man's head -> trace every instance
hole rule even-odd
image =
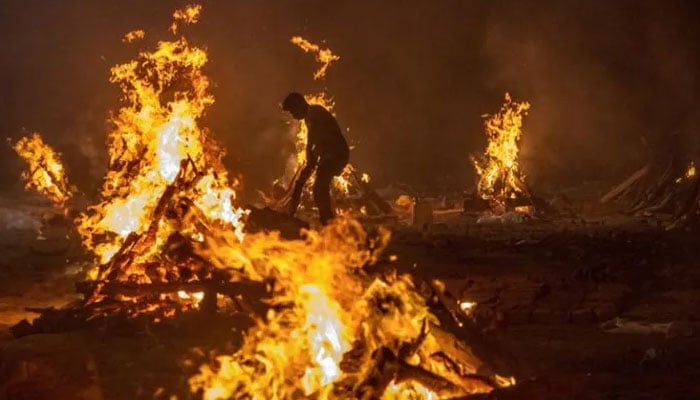
[[[304,95],[294,92],[288,95],[284,100],[282,106],[283,110],[288,112],[296,119],[303,119],[306,117],[308,109],[308,104],[303,96]]]

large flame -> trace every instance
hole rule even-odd
[[[487,115],[484,122],[488,143],[485,153],[480,159],[474,159],[473,163],[479,176],[478,187],[478,193],[483,198],[501,203],[508,199],[514,198],[525,190],[524,179],[518,162],[520,141],[522,133],[522,119],[530,108],[530,104],[526,102],[516,102],[512,100],[510,95],[506,92],[504,104],[499,112],[493,115]]]
[[[21,138],[13,147],[17,154],[25,160],[28,164],[28,169],[22,173],[25,183],[27,189],[34,190],[46,196],[56,205],[62,205],[72,197],[74,191],[69,184],[65,175],[65,171],[60,159],[60,155],[44,142],[38,133],[35,133],[29,137]]]
[[[233,207],[235,182],[230,182],[221,161],[224,152],[208,137],[208,131],[200,126],[200,120],[214,99],[209,90],[209,80],[201,71],[207,60],[207,54],[203,49],[190,45],[185,37],[172,40],[159,42],[154,50],[141,52],[135,60],[112,67],[111,81],[120,85],[126,103],[111,120],[113,128],[109,136],[109,169],[102,188],[102,201],[80,217],[78,229],[84,240],[85,245],[99,257],[102,264],[107,263],[122,246],[130,233],[142,234],[151,228],[152,221],[163,216],[155,215],[158,204],[172,186],[176,191],[171,201],[187,198],[206,219],[233,226],[238,237],[242,237],[241,210]],[[189,6],[184,10],[175,11],[176,22],[195,23],[199,14],[200,6]],[[156,243],[162,243],[177,222],[162,219],[158,226]],[[178,230],[194,233],[190,226],[178,226]],[[145,259],[157,249],[150,249],[142,255]]]
[[[372,371],[374,350],[384,348],[399,355],[401,346],[420,336],[426,325],[437,321],[406,275],[387,280],[377,279],[371,281],[359,271],[365,263],[372,262],[388,241],[388,233],[384,231],[374,238],[374,247],[368,248],[364,245],[370,237],[357,222],[349,219],[338,219],[320,232],[308,232],[305,240],[281,241],[278,236],[262,234],[247,235],[242,243],[228,231],[210,235],[198,251],[216,266],[255,280],[275,279],[272,309],[245,337],[242,347],[234,354],[218,356],[215,363],[202,365],[198,374],[189,379],[192,392],[201,392],[205,399],[287,399],[308,398],[331,399],[354,398],[346,392],[355,389]],[[411,380],[389,385],[382,398],[386,400],[397,399],[414,399],[427,400],[449,398],[447,394],[439,395]],[[440,345],[435,337],[429,334],[415,356],[425,361],[439,350]],[[474,388],[470,393],[487,392],[493,388],[486,385]],[[432,373],[445,372],[439,363],[434,363]]]

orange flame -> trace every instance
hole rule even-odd
[[[140,53],[137,59],[112,68],[111,82],[119,84],[127,104],[110,120],[114,127],[109,136],[109,169],[102,190],[102,201],[91,208],[78,219],[78,229],[85,245],[99,257],[102,264],[107,263],[132,233],[143,234],[151,226],[158,203],[181,174],[188,185],[180,184],[172,201],[182,198],[190,199],[198,212],[209,220],[232,226],[242,239],[242,224],[240,220],[245,211],[233,207],[235,182],[230,182],[221,161],[223,153],[199,124],[201,117],[214,100],[209,91],[209,80],[201,71],[207,60],[207,54],[203,49],[190,45],[184,37],[173,41],[161,41],[153,51]],[[175,13],[175,20],[196,23],[201,6],[190,6]],[[162,244],[174,228],[175,221],[160,220],[156,243]],[[190,226],[179,226],[178,229],[195,235],[196,229]],[[146,258],[157,249],[152,249],[141,255]]]
[[[333,62],[340,60],[339,56],[332,53],[332,52],[329,48],[323,49],[318,46],[299,36],[291,37],[291,42],[300,48],[305,52],[310,52],[315,53],[315,60],[321,64],[318,70],[314,74],[314,79],[318,79],[324,77],[327,69]]]
[[[25,160],[28,164],[28,169],[21,174],[25,182],[25,188],[29,190],[34,190],[46,196],[56,205],[62,205],[74,195],[74,189],[69,186],[67,179],[65,175],[65,171],[60,159],[60,154],[56,152],[44,142],[38,133],[34,133],[32,136],[20,139],[13,147],[17,154]]]
[[[178,23],[189,24],[198,23],[202,7],[199,5],[194,4],[187,6],[183,9],[176,10],[173,14],[173,21],[170,27],[171,33],[176,34],[179,27]]]
[[[514,102],[508,93],[505,93],[505,102],[499,112],[493,115],[486,115],[484,124],[488,140],[488,145],[484,155],[481,159],[473,159],[473,163],[479,176],[478,187],[478,192],[483,199],[494,200],[501,203],[509,198],[513,198],[525,189],[524,178],[518,163],[519,145],[522,132],[522,119],[531,106],[528,102]]]
[[[142,30],[134,30],[125,34],[122,40],[123,42],[127,43],[131,43],[135,41],[143,39],[145,36],[145,32]]]

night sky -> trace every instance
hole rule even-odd
[[[641,139],[652,143],[678,131],[692,142],[699,136],[700,17],[692,1],[474,1],[462,0],[410,1],[219,1],[203,1],[202,22],[182,30],[192,43],[208,48],[211,61],[206,70],[213,81],[216,102],[203,122],[228,149],[227,165],[242,176],[247,189],[264,188],[282,172],[290,145],[284,116],[277,106],[288,91],[314,92],[324,89],[335,98],[337,116],[354,148],[351,161],[360,171],[368,171],[377,181],[400,180],[419,186],[470,188],[474,180],[469,155],[484,150],[481,114],[497,111],[507,90],[517,100],[529,100],[533,106],[525,122],[522,160],[532,185],[553,188],[578,184],[586,180],[615,179],[644,162],[647,152]],[[3,0],[0,4],[0,34],[4,40],[0,68],[0,130],[11,141],[36,130],[65,155],[70,179],[88,193],[98,185],[104,166],[106,118],[119,107],[119,89],[108,82],[110,66],[133,58],[139,48],[172,37],[167,31],[173,10],[185,4],[179,1],[33,0]],[[311,79],[317,66],[312,58],[288,42],[295,34],[326,45],[341,57],[322,82]],[[22,164],[7,145],[1,147],[4,173],[0,182],[3,190],[16,189]],[[139,28],[146,30],[146,40],[135,44],[121,43],[124,32]]]

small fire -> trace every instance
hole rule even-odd
[[[505,200],[514,198],[525,190],[524,177],[518,164],[519,146],[522,130],[522,118],[526,115],[531,105],[527,102],[513,102],[510,95],[505,93],[505,102],[498,113],[493,115],[486,115],[484,124],[488,140],[487,148],[484,155],[479,159],[473,159],[473,163],[479,176],[477,188],[479,194],[483,199],[495,201],[502,204]]]
[[[321,64],[318,70],[314,74],[314,79],[319,79],[325,76],[326,71],[332,62],[340,60],[339,56],[334,54],[329,48],[321,49],[319,45],[314,44],[307,40],[299,36],[291,37],[291,42],[300,48],[305,52],[310,52],[315,53],[315,60]]]
[[[63,166],[61,162],[60,155],[44,142],[38,133],[34,133],[32,136],[20,139],[13,147],[17,154],[25,160],[28,164],[28,169],[22,173],[26,189],[30,190],[34,190],[46,196],[55,204],[61,206],[74,195],[74,190],[68,183]]]

